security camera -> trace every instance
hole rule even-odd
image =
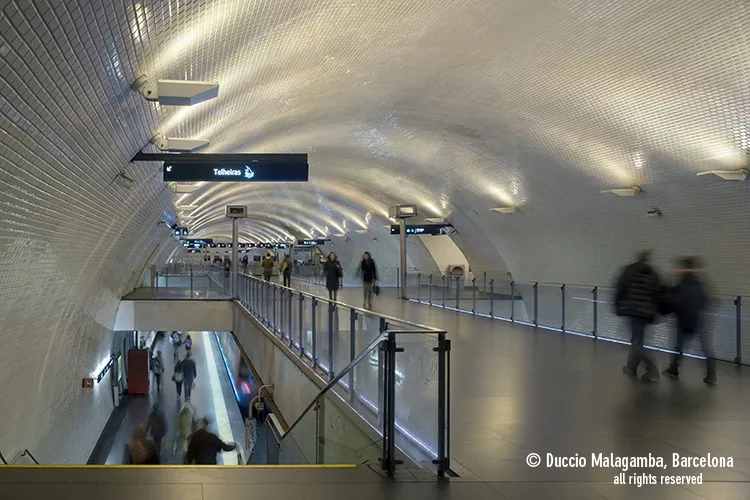
[[[661,210],[656,207],[652,207],[651,209],[647,210],[647,216],[651,218],[659,218],[663,215],[662,214]]]

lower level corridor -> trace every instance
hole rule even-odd
[[[665,378],[659,384],[650,384],[624,376],[621,370],[628,353],[628,346],[451,311],[398,299],[394,289],[384,289],[382,295],[373,299],[373,311],[446,330],[452,341],[451,364],[451,464],[463,480],[474,479],[486,482],[502,494],[499,498],[611,499],[644,498],[702,499],[742,499],[750,497],[750,379],[742,368],[720,362],[717,387],[704,385],[705,361],[686,358],[679,381]],[[703,484],[675,485],[658,484],[641,488],[612,484],[623,468],[592,466],[592,454],[610,457],[662,457],[666,467],[630,468],[625,475],[649,473],[659,478],[666,475],[700,475]],[[732,457],[724,466],[673,466],[674,453],[679,457]],[[588,465],[568,468],[547,466],[548,453],[558,457],[585,457]],[[339,290],[338,301],[358,307],[362,304],[362,288],[349,287]],[[327,298],[326,288],[294,279],[293,287]],[[526,464],[530,453],[540,454],[543,463],[536,468]],[[662,369],[668,364],[667,353],[651,352]]]
[[[192,388],[190,403],[197,419],[207,417],[209,421],[209,430],[215,433],[225,442],[244,443],[244,423],[229,378],[218,342],[214,332],[183,332],[183,340],[189,334],[193,341],[191,356],[195,362],[197,375]],[[115,437],[106,461],[106,465],[125,464],[127,444],[138,426],[147,422],[150,413],[157,404],[166,417],[167,428],[160,454],[160,463],[165,464],[183,464],[183,453],[176,434],[178,415],[186,399],[184,383],[182,389],[182,397],[178,397],[176,384],[172,380],[176,358],[185,359],[186,351],[185,346],[175,347],[167,337],[158,340],[152,353],[161,352],[164,362],[164,371],[161,390],[157,388],[155,377],[152,372],[149,396],[134,395],[130,397],[123,421]],[[244,449],[233,452],[220,453],[217,459],[219,464],[238,465],[238,457],[244,457]]]

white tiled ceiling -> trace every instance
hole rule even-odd
[[[664,260],[683,251],[705,255],[721,292],[750,293],[746,261],[750,223],[747,185],[694,176],[698,171],[745,166],[750,137],[750,4],[745,0],[628,0],[379,1],[294,0],[0,1],[0,284],[0,338],[7,347],[0,356],[0,421],[16,423],[0,430],[0,448],[35,445],[54,460],[80,460],[96,432],[79,430],[80,449],[61,446],[67,434],[45,441],[38,438],[38,427],[83,419],[79,380],[110,347],[100,336],[112,326],[118,295],[132,285],[149,255],[169,256],[168,237],[159,221],[173,221],[176,202],[200,207],[191,211],[198,236],[227,237],[231,229],[221,216],[225,203],[247,203],[253,216],[243,223],[242,236],[251,240],[351,231],[369,225],[372,235],[386,237],[386,208],[393,203],[417,203],[424,216],[454,219],[465,252],[475,270],[512,271],[514,279],[606,283],[614,267],[640,246],[653,246]],[[157,131],[175,137],[211,139],[208,152],[309,152],[312,182],[292,185],[208,186],[182,198],[167,191],[157,164],[127,164]],[[152,78],[218,81],[219,98],[188,108],[168,108],[144,101],[129,85],[144,72]],[[642,185],[643,195],[629,199],[599,194],[599,190]],[[111,181],[122,169],[137,182],[128,190]],[[500,216],[489,208],[517,204],[517,214]],[[655,205],[665,213],[662,220],[646,219],[645,211]],[[66,357],[72,345],[81,356]]]

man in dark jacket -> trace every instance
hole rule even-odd
[[[693,257],[685,257],[679,260],[677,273],[680,277],[679,283],[668,290],[668,298],[677,319],[677,341],[676,352],[672,357],[671,365],[663,373],[675,377],[679,377],[679,365],[681,361],[684,344],[698,334],[702,350],[707,359],[707,375],[704,379],[705,383],[716,384],[716,362],[710,341],[708,337],[704,323],[704,311],[709,301],[705,287],[697,274],[699,266],[698,260]]]
[[[191,398],[192,389],[197,373],[196,365],[191,356],[191,352],[187,351],[185,360],[182,363],[183,381],[184,385],[185,399],[188,403]]]
[[[150,432],[153,439],[157,455],[161,454],[163,438],[167,433],[167,424],[164,412],[160,408],[158,403],[153,406],[152,411],[149,416],[147,423],[147,428]]]
[[[217,435],[208,431],[208,420],[204,418],[200,420],[201,428],[197,430],[191,435],[185,457],[185,463],[190,464],[194,463],[197,465],[217,465],[216,455],[221,451],[231,451],[235,449],[235,444],[224,443]]]
[[[646,325],[652,323],[656,317],[658,304],[661,292],[661,287],[658,275],[650,264],[650,251],[641,251],[636,262],[625,268],[618,281],[616,289],[615,305],[618,316],[625,316],[629,318],[631,330],[631,349],[623,373],[636,377],[638,368],[642,361],[645,365],[647,371],[642,378],[648,381],[659,381],[659,374],[657,366],[647,353],[644,347]]]

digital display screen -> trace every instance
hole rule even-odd
[[[425,225],[416,225],[406,226],[406,235],[441,235],[450,234],[451,224],[429,224]],[[390,225],[390,234],[395,235],[400,235],[400,225]]]
[[[252,160],[246,163],[239,163],[185,162],[173,161],[165,162],[163,166],[163,180],[169,182],[307,182],[309,177],[309,167],[307,161],[274,161]]]
[[[298,246],[318,246],[325,245],[326,242],[331,241],[328,239],[317,239],[315,240],[298,240],[297,243]]]

